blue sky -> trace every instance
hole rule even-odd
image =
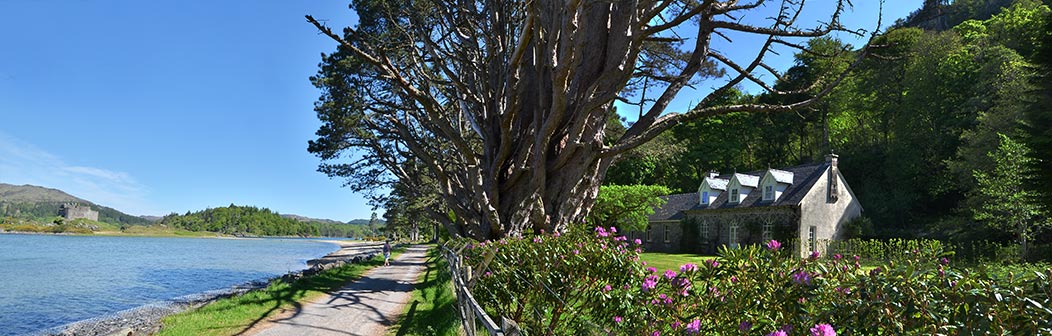
[[[333,50],[336,44],[316,31],[303,17],[308,13],[336,28],[353,24],[356,18],[344,1],[137,1],[120,0],[78,1],[30,1],[0,0],[0,153],[0,183],[31,184],[61,189],[80,197],[136,215],[160,215],[234,204],[266,207],[280,212],[345,221],[369,217],[372,210],[361,197],[315,170],[319,160],[305,150],[320,124],[311,108],[319,93],[307,79],[316,72],[321,53]],[[874,1],[856,1],[856,8],[848,17],[848,24],[869,27],[876,18]],[[919,7],[922,0],[904,0],[887,7],[885,25]],[[678,100],[669,111],[681,110],[694,98],[689,93]],[[747,54],[744,41],[735,41],[735,53]],[[787,66],[791,60],[778,60]]]

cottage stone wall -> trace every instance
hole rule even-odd
[[[831,188],[832,179],[830,174],[831,170],[827,170],[801,202],[802,219],[798,239],[801,243],[798,251],[801,256],[805,256],[811,252],[810,227],[815,227],[816,235],[815,250],[824,253],[829,241],[842,239],[844,225],[851,220],[861,216],[862,208],[859,202],[847,184],[842,175],[837,172],[833,175],[837,180],[836,187]]]
[[[683,246],[683,251],[687,252],[707,254],[714,254],[721,245],[739,246],[753,244],[759,244],[764,242],[764,226],[768,225],[770,238],[777,239],[793,236],[789,233],[795,231],[795,224],[800,216],[794,207],[756,207],[740,210],[687,212],[687,222],[693,229],[695,236],[691,237],[695,244],[688,246]],[[732,228],[736,228],[736,239],[732,241]]]
[[[99,213],[93,210],[87,206],[81,206],[77,204],[64,204],[61,209],[61,215],[67,220],[71,220],[79,218],[84,218],[89,219],[93,221],[98,221],[98,217]]]
[[[683,234],[683,225],[681,221],[663,221],[659,222],[650,222],[651,236],[647,239],[645,232],[632,232],[630,238],[642,240],[644,248],[647,252],[679,253],[681,250],[681,245]],[[665,239],[665,231],[667,227],[668,233],[668,240]]]

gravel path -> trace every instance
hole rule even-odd
[[[247,332],[248,335],[269,336],[332,335],[383,335],[404,310],[404,305],[408,301],[421,272],[426,268],[426,246],[411,246],[387,267],[381,266],[369,271],[360,279],[318,301],[304,305],[301,310],[286,312]]]

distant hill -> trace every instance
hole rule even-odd
[[[347,223],[347,224],[356,225],[368,225],[370,221],[369,219],[355,219],[348,222]],[[386,224],[385,220],[379,219],[377,221],[377,225],[380,226],[386,225]]]
[[[0,216],[8,216],[28,218],[45,218],[58,216],[61,205],[67,203],[77,203],[88,206],[99,212],[99,221],[114,224],[146,225],[151,222],[143,217],[133,216],[108,207],[98,205],[89,201],[71,195],[61,190],[31,185],[18,186],[4,183],[0,183]]]
[[[292,214],[281,214],[281,217],[293,219],[303,222],[313,222],[331,224],[343,224],[345,223],[334,220],[328,219],[320,219],[303,216]]]

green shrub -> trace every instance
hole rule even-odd
[[[489,257],[493,258],[473,287],[477,300],[495,317],[505,316],[518,321],[527,334],[577,335],[582,334],[659,335],[699,334],[706,335],[768,334],[780,330],[790,330],[789,335],[805,334],[812,328],[834,328],[839,334],[854,335],[1007,334],[1028,335],[1052,333],[1051,285],[1052,270],[1032,268],[1006,269],[972,269],[950,266],[949,253],[938,241],[898,241],[849,245],[857,251],[871,255],[876,267],[868,270],[860,265],[861,257],[838,255],[797,259],[785,248],[750,246],[735,250],[721,249],[719,258],[673,270],[659,270],[637,263],[638,251],[630,243],[603,230],[592,234],[547,235],[479,244],[467,252],[471,264],[480,265]]]

